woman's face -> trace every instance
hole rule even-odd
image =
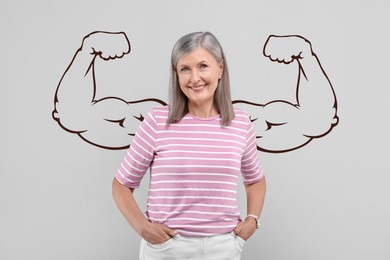
[[[199,48],[180,58],[177,64],[177,73],[180,87],[184,94],[187,96],[188,100],[189,109],[196,107],[209,108],[214,108],[214,94],[218,85],[218,82],[222,75],[223,71],[223,62],[219,62],[207,51],[204,48],[200,47]]]

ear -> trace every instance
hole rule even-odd
[[[222,60],[219,65],[219,72],[218,77],[220,80],[222,76],[224,71],[224,63]]]

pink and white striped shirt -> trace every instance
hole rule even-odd
[[[237,203],[237,184],[240,174],[245,185],[260,181],[264,175],[258,159],[255,133],[247,113],[235,108],[235,117],[229,126],[220,126],[220,116],[209,118],[198,118],[188,114],[176,123],[167,125],[168,107],[153,108],[141,124],[115,176],[119,182],[128,187],[135,188],[139,187],[141,180],[149,167],[150,169],[150,185],[146,215],[150,221],[166,225],[184,235],[191,236],[209,236],[232,232],[240,220],[240,215]]]

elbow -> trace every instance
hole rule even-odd
[[[119,186],[117,185],[121,185],[115,177],[112,182],[112,196],[115,202],[116,201],[118,196],[118,192]]]
[[[264,175],[260,181],[259,180],[259,184],[264,190],[265,192],[266,189],[266,185],[267,187],[266,182],[266,178]]]
[[[129,189],[131,193],[133,193],[134,189],[135,188],[130,188],[122,184],[115,178],[114,178],[112,182],[112,195],[114,199],[114,200],[118,197],[124,192],[128,192]]]

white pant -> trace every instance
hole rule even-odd
[[[142,260],[217,260],[240,260],[245,241],[241,238],[237,236],[232,232],[232,233],[208,237],[190,237],[178,235],[163,243],[164,244],[154,245],[148,243],[142,239],[140,249],[139,259]]]

